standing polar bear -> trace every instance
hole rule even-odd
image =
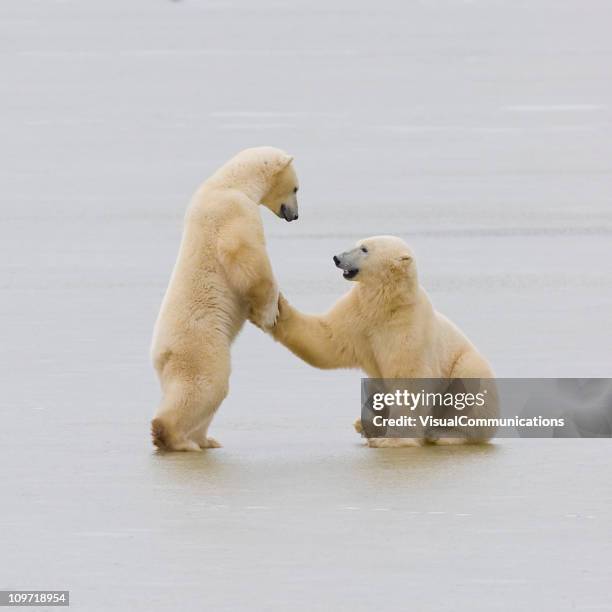
[[[272,331],[274,337],[304,361],[317,368],[362,368],[369,378],[384,379],[467,378],[492,379],[494,375],[487,361],[455,325],[434,309],[426,293],[419,283],[413,254],[401,239],[391,236],[377,236],[360,241],[355,248],[333,257],[336,266],[343,270],[343,278],[356,281],[356,286],[334,304],[327,314],[319,316],[301,314],[281,296],[279,317]],[[476,442],[488,440],[494,433],[494,428],[489,427],[471,428],[454,432],[458,438],[449,438],[423,431],[421,439],[401,438],[370,438],[367,443],[373,447],[419,445],[425,440],[440,443],[462,441]],[[474,408],[469,416],[479,418],[494,418],[498,413],[496,391],[493,384],[493,395],[483,408]],[[363,430],[358,420],[355,425],[358,432]]]
[[[288,222],[298,218],[297,196],[298,182],[291,156],[276,148],[260,147],[242,151],[213,174],[196,192],[187,211],[180,250],[155,327],[151,356],[161,384],[163,397],[152,424],[153,442],[159,449],[189,451],[220,446],[215,440],[207,437],[208,428],[216,410],[227,394],[230,371],[230,345],[248,318],[264,329],[271,329],[278,315],[278,289],[266,251],[263,228],[258,206],[262,204]]]

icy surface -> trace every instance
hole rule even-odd
[[[148,441],[148,421],[160,394],[147,356],[153,322],[176,254],[184,209],[196,185],[236,150],[261,143],[280,146],[294,154],[301,179],[299,222],[290,225],[264,214],[271,258],[282,289],[303,310],[322,311],[347,289],[330,257],[367,234],[396,233],[416,249],[422,280],[437,307],[463,327],[503,376],[610,376],[612,361],[612,48],[610,3],[586,0],[385,2],[343,1],[4,0],[0,5],[0,363],[2,374],[0,588],[71,589],[72,608],[79,610],[430,610],[609,610],[612,546],[610,445],[608,441],[502,441],[489,448],[376,451],[363,448],[350,426],[358,411],[359,373],[312,370],[250,326],[235,344],[231,392],[211,430],[225,448],[198,455],[156,456]]]

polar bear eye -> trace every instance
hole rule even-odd
[[[362,245],[361,250],[363,253],[367,253],[368,251],[368,250],[364,245],[363,247]]]
[[[297,193],[298,189],[297,185],[295,188],[294,186],[293,193]]]

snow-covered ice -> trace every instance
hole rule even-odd
[[[160,394],[147,356],[152,326],[175,258],[185,206],[197,184],[236,150],[259,144],[279,145],[294,154],[301,180],[299,221],[291,225],[264,214],[271,258],[283,292],[303,310],[322,311],[347,289],[330,257],[367,234],[396,233],[416,249],[423,283],[438,308],[461,325],[491,360],[499,376],[610,376],[612,361],[612,105],[610,4],[602,0],[465,1],[263,0],[181,0],[5,0],[0,6],[0,327],[1,405],[0,588],[71,589],[71,607],[84,611],[185,609],[370,610],[375,607],[423,610],[610,610],[609,583],[612,568],[610,446],[607,440],[502,440],[491,447],[380,451],[364,449],[350,427],[359,410],[359,373],[315,371],[249,325],[235,344],[231,391],[210,431],[225,447],[198,455],[156,456],[148,440],[148,422]]]

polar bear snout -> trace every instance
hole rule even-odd
[[[338,255],[334,255],[333,258],[334,263],[338,268],[345,269],[345,253],[343,253]]]
[[[286,204],[282,203],[280,209],[280,216],[289,222],[293,221],[298,219],[299,215],[298,216],[297,205],[295,209],[294,209]]]
[[[349,280],[354,278],[360,271],[358,266],[354,262],[350,252],[348,253],[343,253],[339,255],[334,255],[333,258],[334,264],[339,268],[343,270],[343,277]]]

